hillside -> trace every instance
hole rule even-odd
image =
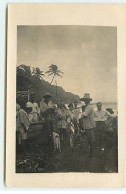
[[[54,85],[52,85],[48,82],[44,80],[41,80],[41,87],[39,87],[39,91],[36,90],[38,90],[37,86],[35,90],[37,91],[34,93],[39,93],[40,98],[41,97],[47,92],[49,92],[52,96],[53,97],[52,100],[54,102],[56,102],[56,86]],[[79,96],[74,94],[70,92],[66,92],[62,87],[58,86],[57,87],[57,98],[63,102],[63,103],[67,103],[74,102],[75,100],[79,101],[80,97],[79,99]]]
[[[27,91],[29,91],[34,94],[35,94],[37,102],[38,101],[43,97],[44,94],[48,92],[49,93],[52,95],[52,100],[55,104],[56,100],[59,100],[62,101],[60,102],[67,103],[74,102],[75,100],[79,101],[79,96],[71,93],[72,92],[67,92],[62,88],[63,87],[57,86],[57,90],[55,85],[53,85],[46,81],[44,79],[37,75],[32,73],[29,66],[22,65],[18,67],[17,68],[17,88],[16,86],[17,94],[17,98],[21,93],[25,99],[28,100],[28,96]],[[23,95],[22,92],[19,94],[20,91],[26,91]],[[56,91],[57,91],[57,99],[56,98]]]

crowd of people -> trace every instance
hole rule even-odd
[[[94,112],[94,107],[92,103],[91,104],[92,99],[88,93],[85,93],[84,97],[79,100],[83,102],[81,107],[79,106],[79,102],[75,101],[74,103],[70,103],[67,107],[64,103],[57,102],[57,104],[53,104],[51,100],[52,96],[48,93],[43,96],[43,100],[38,104],[35,100],[35,96],[32,96],[31,101],[26,103],[23,98],[17,98],[16,111],[16,140],[18,145],[22,151],[22,153],[29,150],[28,132],[32,123],[36,122],[43,122],[45,128],[47,133],[46,138],[48,138],[48,144],[50,144],[50,148],[55,152],[62,152],[66,146],[72,150],[74,150],[74,148],[77,144],[81,144],[81,141],[83,141],[83,136],[86,136],[88,141],[89,151],[90,156],[93,156],[94,152],[94,148],[95,149],[97,145],[101,151],[107,151],[109,143],[111,142],[111,137],[116,137],[115,145],[117,148],[117,136],[118,132],[117,123],[117,116],[113,116],[114,111],[110,108],[106,109],[107,110],[102,109],[102,102],[97,102],[96,105],[97,108]]]

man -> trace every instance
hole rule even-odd
[[[53,107],[52,101],[51,100],[52,96],[48,93],[47,93],[43,96],[44,100],[40,102],[40,114],[45,117],[46,116],[48,115],[48,112],[50,112],[49,109],[50,111]]]
[[[105,142],[103,141],[105,141],[106,125],[106,124],[108,117],[111,117],[111,114],[107,111],[102,109],[102,104],[101,102],[97,102],[97,109],[94,113],[95,122],[96,122],[97,133],[98,139],[98,143],[101,149],[102,150],[104,151]]]
[[[86,129],[84,129],[86,133],[88,139],[88,143],[90,148],[90,154],[92,157],[92,155],[94,151],[94,145],[95,141],[94,134],[95,123],[94,118],[94,111],[93,107],[90,103],[91,100],[92,102],[92,98],[90,98],[90,94],[86,93],[85,93],[84,97],[79,100],[84,101],[86,106],[85,107],[84,111],[82,113],[82,117],[84,121],[84,128]]]

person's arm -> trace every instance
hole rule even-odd
[[[105,110],[105,116],[110,117],[112,117],[112,113],[111,115],[108,111]]]
[[[54,107],[52,101],[49,101],[48,107],[49,109],[53,109]]]
[[[84,117],[87,117],[90,113],[92,111],[92,107],[88,107],[85,111],[86,112],[82,112],[82,116]]]
[[[20,111],[20,115],[18,116],[20,116],[20,120],[21,124],[24,129],[24,132],[27,132],[28,128],[29,123],[28,125],[28,119],[25,117],[27,117],[27,113],[23,112],[25,111]]]

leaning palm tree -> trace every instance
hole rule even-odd
[[[52,82],[53,82],[55,77],[58,76],[62,78],[63,72],[60,70],[59,70],[57,65],[51,64],[53,65],[49,66],[49,70],[46,72],[44,73],[46,73],[50,76],[53,75],[52,79],[50,84],[52,84]],[[57,100],[57,83],[55,79],[56,89],[56,102]],[[61,76],[61,74],[62,74],[62,75]]]
[[[54,80],[55,76],[58,76],[62,78],[63,72],[59,70],[57,65],[51,64],[53,65],[49,66],[49,70],[46,72],[44,73],[46,73],[50,76],[53,75],[52,79],[50,84],[52,84],[53,80]],[[61,74],[62,74],[62,75],[61,76]]]
[[[33,70],[32,75],[40,79],[43,79],[44,74],[43,71],[42,71],[38,68],[33,68]]]

